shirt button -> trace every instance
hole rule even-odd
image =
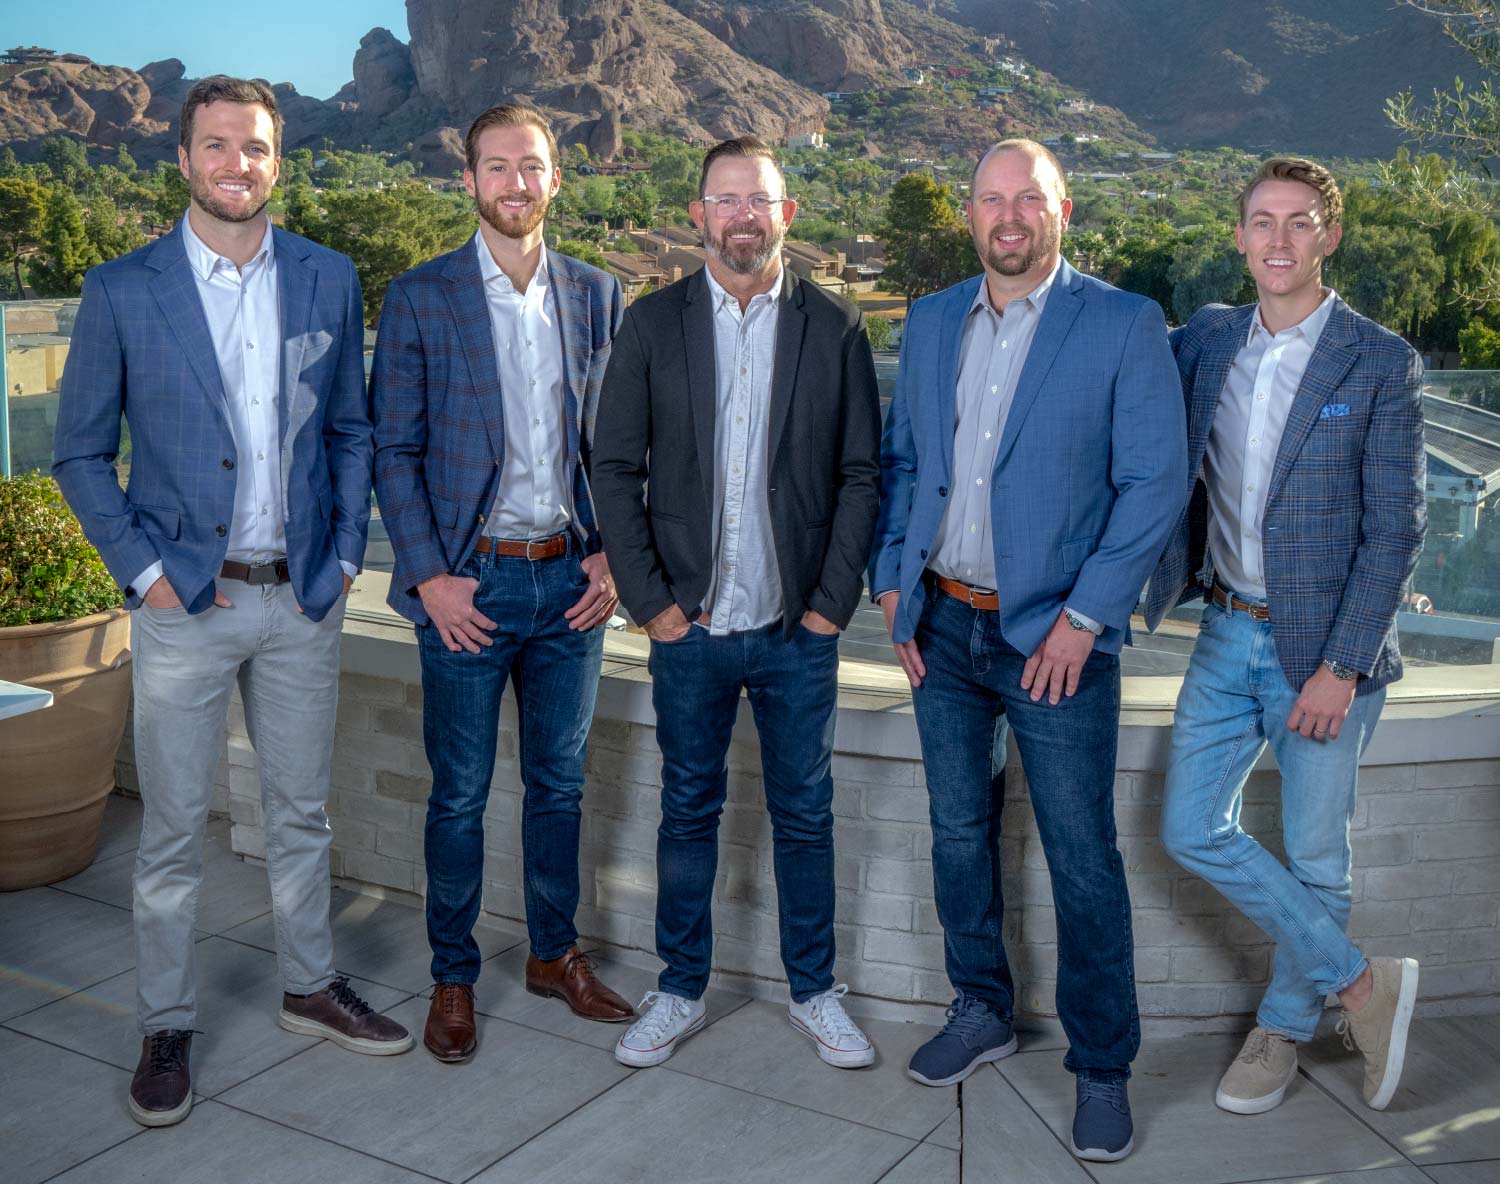
[[[536,380],[533,378],[529,380],[529,384],[533,389],[536,385]]]
[[[1259,442],[1258,438],[1251,438],[1250,443],[1253,446],[1258,446]]]
[[[1254,484],[1250,484],[1246,486],[1246,492],[1254,492],[1255,488]]]
[[[1257,401],[1263,401],[1266,397],[1265,393],[1261,393],[1256,395]]]
[[[256,459],[259,461],[264,461],[265,457],[263,452],[258,452]]]
[[[482,525],[485,521],[485,516],[481,514],[477,515],[476,522]]]
[[[993,434],[989,431],[984,432],[984,438],[987,440],[991,438]]]
[[[734,466],[732,472],[733,470],[734,475],[741,475],[741,468],[738,466]]]
[[[268,508],[263,505],[260,509],[260,514],[265,517],[268,513]]]
[[[992,385],[991,389],[991,393],[998,393],[998,385]]]
[[[533,417],[533,426],[540,426],[541,422],[540,417]]]
[[[1008,348],[1008,341],[1001,341],[1001,348],[1004,349]]]
[[[981,486],[983,485],[983,478],[976,478],[976,485]]]
[[[260,400],[257,398],[252,398],[252,405],[258,406],[260,404]]]
[[[969,528],[969,532],[974,534],[977,530],[977,524],[970,523]]]

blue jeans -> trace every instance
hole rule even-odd
[[[1311,1040],[1327,994],[1345,989],[1364,971],[1365,959],[1345,934],[1350,911],[1352,855],[1349,840],[1359,758],[1371,737],[1385,698],[1385,689],[1355,698],[1338,737],[1319,740],[1290,731],[1285,722],[1301,690],[1290,685],[1279,663],[1270,623],[1209,604],[1178,701],[1166,782],[1161,831],[1165,848],[1184,867],[1207,880],[1276,942],[1272,979],[1258,1011],[1257,1023],[1299,1041]],[[1283,864],[1240,827],[1243,788],[1251,769],[1269,742],[1282,775],[1282,824],[1287,863]]]
[[[765,797],[772,824],[774,870],[778,896],[781,953],[793,1000],[801,1002],[833,986],[835,899],[831,762],[837,689],[838,635],[819,635],[799,625],[790,641],[777,625],[718,637],[696,624],[677,642],[651,644],[650,663],[658,743],[663,756],[662,818],[657,841],[658,897],[656,915],[657,952],[665,963],[658,988],[691,1000],[703,996],[710,975],[712,936],[711,904],[717,865],[717,830],[727,789],[727,755],[742,690],[747,690],[760,742]]]
[[[1004,784],[994,757],[1002,717],[1018,742],[1051,880],[1057,921],[1058,973],[1055,1005],[1071,1044],[1064,1065],[1071,1071],[1126,1072],[1139,1046],[1139,1024],[1134,983],[1131,909],[1122,861],[1116,845],[1113,790],[1120,697],[1119,657],[1096,651],[1086,660],[1076,693],[1053,706],[1044,699],[1034,704],[1020,685],[1026,657],[1001,637],[998,612],[977,610],[934,589],[925,605],[915,638],[928,673],[912,694],[929,789],[936,905],[944,933],[946,970],[956,993],[981,998],[1002,1018],[1012,1018],[1015,991],[1002,937],[1003,902],[999,850]]]
[[[563,615],[583,594],[588,584],[575,548],[565,556],[543,560],[475,554],[458,574],[479,580],[474,606],[497,624],[492,645],[475,654],[448,651],[434,625],[417,627],[424,693],[424,740],[433,778],[425,829],[425,857],[428,885],[426,912],[434,982],[474,983],[481,958],[472,931],[480,910],[484,844],[483,819],[494,769],[500,704],[508,677],[513,683],[517,707],[521,774],[524,787],[522,814],[524,896],[531,952],[544,961],[559,957],[578,940],[573,921],[579,898],[578,850],[585,751],[601,666],[603,627],[583,632],[571,630]]]

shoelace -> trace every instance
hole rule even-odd
[[[1118,1111],[1125,1112],[1128,1106],[1125,1081],[1117,1077],[1101,1078],[1085,1072],[1080,1072],[1077,1079],[1080,1087],[1080,1103],[1086,1098],[1096,1098],[1107,1103]]]
[[[839,984],[813,1000],[812,1015],[832,1035],[837,1038],[842,1037],[855,1041],[863,1041],[863,1034],[849,1017],[840,1000],[848,991],[848,984]]]
[[[460,1002],[468,993],[462,984],[438,984],[437,989],[440,1003],[445,1014],[452,1014],[460,1010]]]
[[[660,1040],[675,1018],[687,1015],[687,1003],[678,997],[656,991],[649,991],[643,998],[641,1006],[647,1009],[646,1014],[633,1026],[633,1032],[653,1042]]]
[[[967,1047],[974,1047],[978,1041],[984,1028],[991,1022],[991,1012],[979,999],[971,997],[960,997],[947,1009],[945,1025],[940,1034],[958,1036]]]
[[[326,989],[333,1000],[353,1017],[357,1018],[372,1011],[371,1007],[354,992],[346,976],[337,976]]]
[[[1271,1037],[1270,1033],[1263,1029],[1255,1029],[1236,1060],[1246,1064],[1269,1064],[1270,1059]]]
[[[1341,1037],[1343,1045],[1347,1052],[1355,1052],[1359,1051],[1354,1035],[1352,1023],[1349,1014],[1346,1012],[1341,1015],[1336,1024],[1335,1032]]]
[[[183,1031],[169,1031],[152,1035],[149,1047],[150,1064],[149,1071],[152,1076],[179,1072],[185,1067],[187,1042],[191,1033]]]

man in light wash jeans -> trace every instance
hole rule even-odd
[[[76,516],[122,588],[132,615],[134,742],[145,816],[133,874],[138,1014],[145,1039],[128,1097],[131,1114],[145,1126],[166,1126],[185,1119],[193,1103],[188,1060],[197,1014],[192,956],[205,831],[232,690],[237,680],[258,759],[282,998],[280,1026],[364,1053],[401,1053],[412,1045],[404,1027],[370,1009],[334,971],[330,927],[329,830],[325,807],[332,753],[345,596],[363,558],[370,507],[372,442],[363,382],[361,290],[350,259],[271,226],[263,211],[277,174],[282,123],[273,92],[262,83],[214,76],[195,83],[182,110],[180,163],[192,203],[172,234],[88,273],[62,386],[53,471]],[[115,470],[122,411],[129,424],[134,451],[128,488],[121,490]]]
[[[1339,1029],[1365,1056],[1364,1100],[1376,1110],[1388,1105],[1399,1083],[1419,972],[1413,958],[1365,957],[1346,934],[1351,902],[1350,826],[1359,760],[1379,717],[1387,684],[1402,676],[1394,617],[1424,537],[1425,517],[1420,361],[1404,341],[1351,310],[1322,283],[1322,264],[1341,239],[1341,194],[1326,168],[1294,157],[1267,160],[1240,195],[1236,240],[1257,286],[1257,305],[1201,309],[1172,339],[1187,400],[1191,501],[1150,585],[1145,618],[1153,630],[1172,605],[1202,593],[1210,601],[1177,705],[1160,830],[1172,857],[1210,882],[1276,941],[1272,979],[1245,1045],[1220,1082],[1215,1103],[1232,1113],[1257,1114],[1278,1106],[1297,1071],[1295,1042],[1311,1040],[1327,994],[1337,994],[1344,1009]],[[1239,827],[1243,786],[1268,743],[1281,770],[1285,865]]]

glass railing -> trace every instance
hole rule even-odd
[[[1424,410],[1427,424],[1429,536],[1398,621],[1404,653],[1412,665],[1470,665],[1500,662],[1500,371],[1431,371],[1424,384]],[[61,377],[79,301],[44,300],[0,304],[4,317],[4,383],[8,448],[11,473],[50,467]],[[1135,645],[1126,651],[1122,666],[1128,675],[1172,675],[1184,672],[1196,635],[1197,607],[1174,613],[1153,636],[1146,634],[1138,617],[1134,623]],[[844,658],[895,664],[879,609],[865,602],[840,643]],[[375,570],[390,571],[394,557],[376,506],[365,565]],[[896,377],[896,355],[877,355],[876,370],[883,405],[889,401]],[[121,479],[128,479],[129,441],[122,433]]]

